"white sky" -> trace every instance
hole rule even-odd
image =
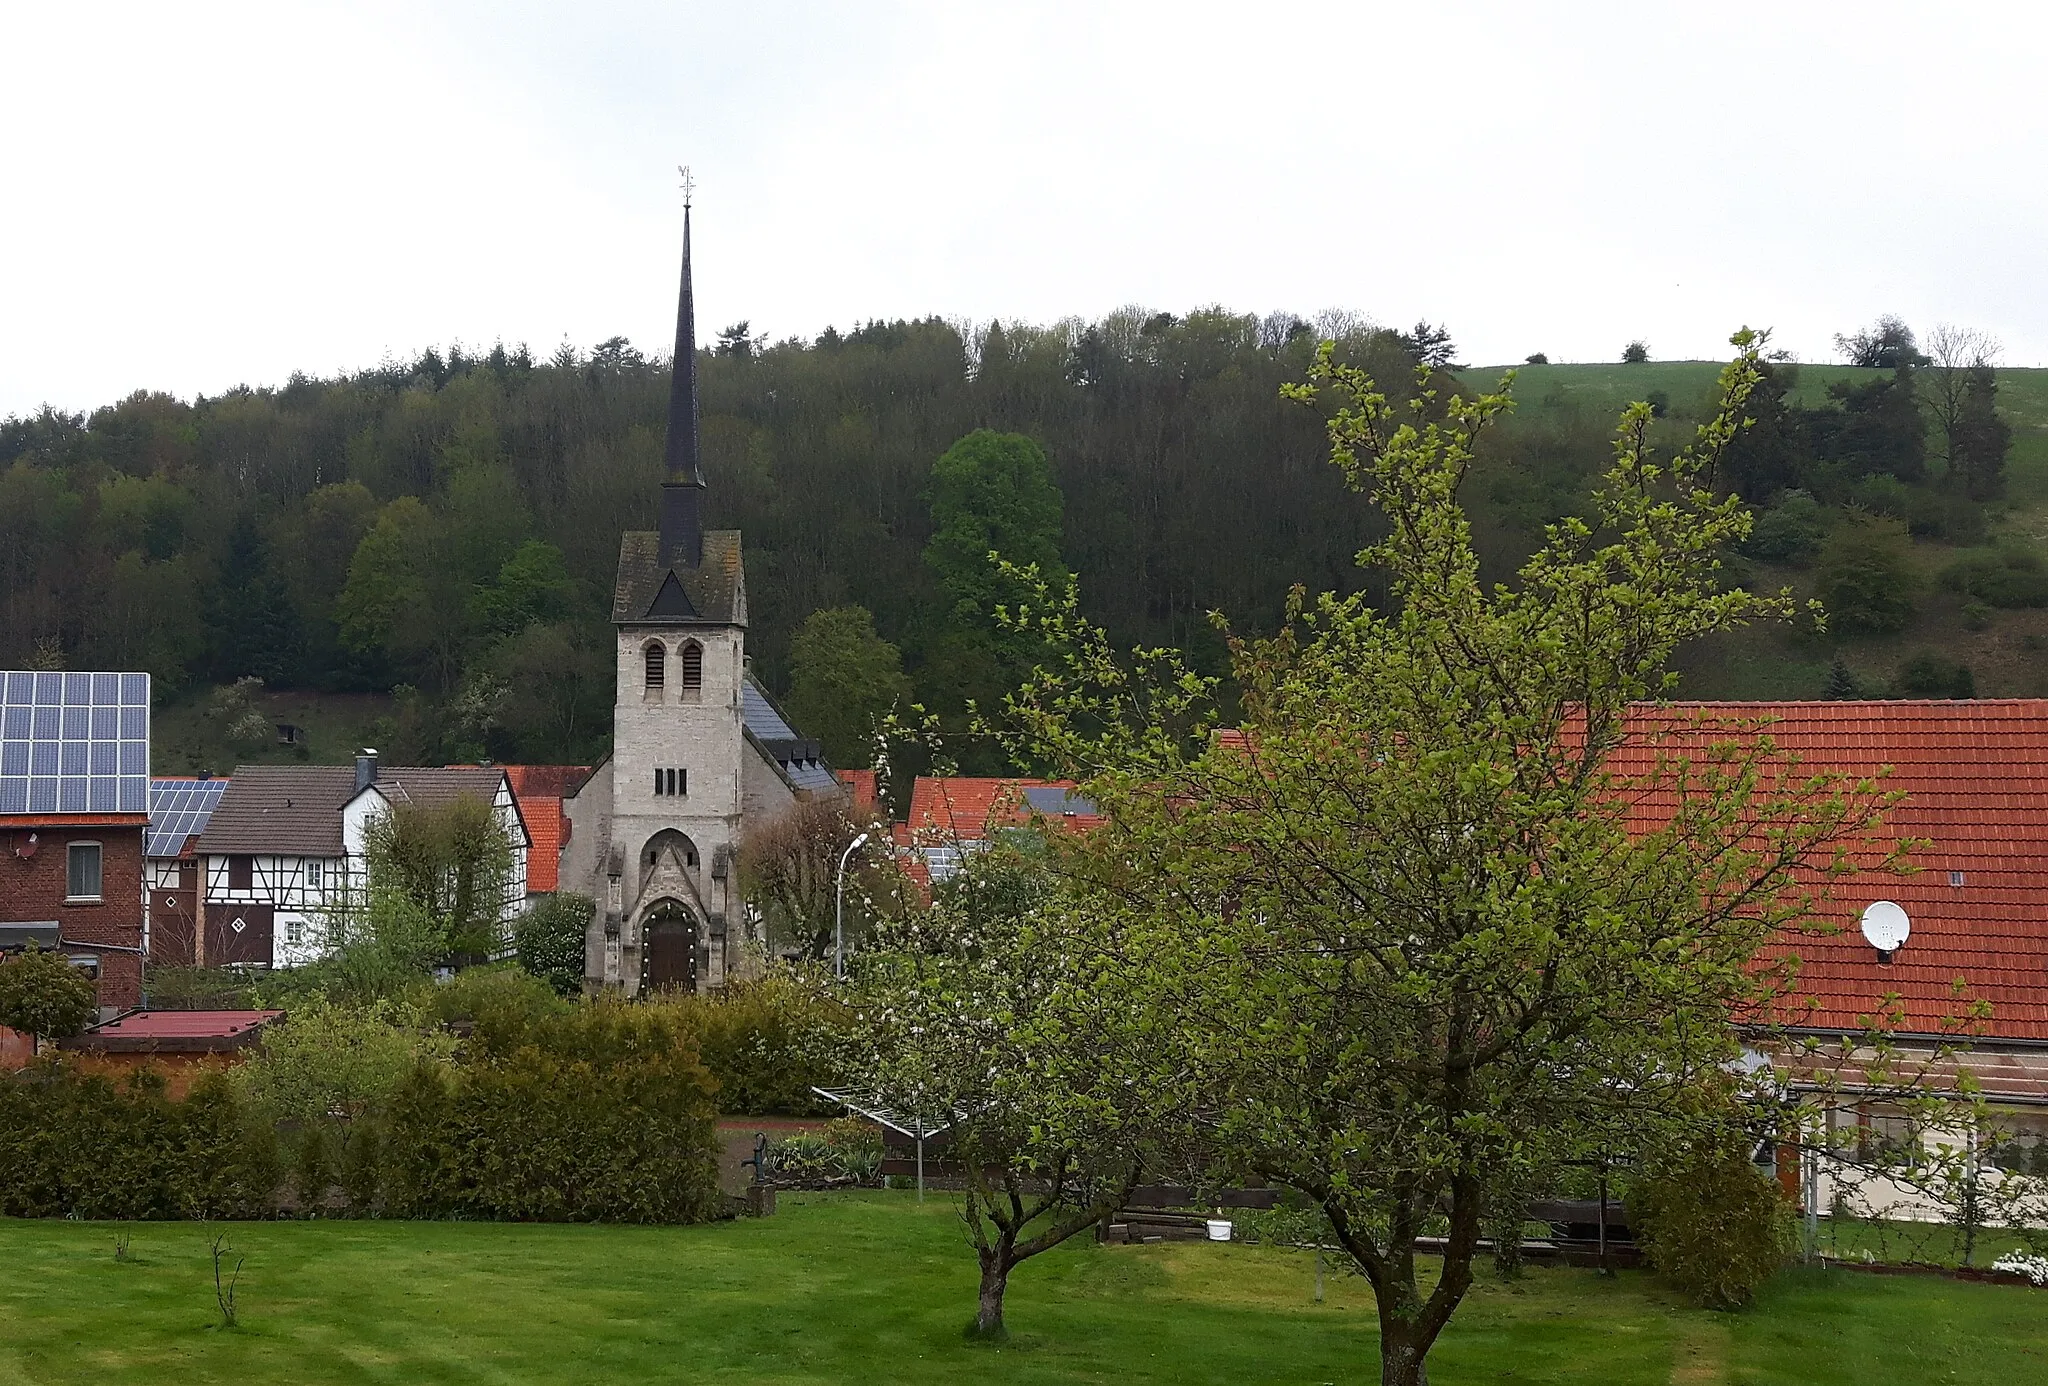
[[[1718,354],[1734,326],[1769,325],[1803,359],[1828,359],[1831,334],[1894,310],[1921,330],[1951,320],[1994,332],[2010,365],[2047,361],[2048,109],[2039,75],[2048,11],[2029,5],[1163,4],[810,3],[62,4],[6,0],[0,27],[0,413],[92,407],[143,386],[189,394],[368,364],[431,344],[528,341],[538,353],[623,333],[651,352],[670,340],[679,227],[676,163],[696,169],[699,332],[742,318],[778,339],[881,315],[1051,320],[1135,303],[1178,311],[1215,301],[1245,311],[1355,309],[1387,323],[1446,322],[1467,361],[1613,359],[1637,335],[1661,358]]]

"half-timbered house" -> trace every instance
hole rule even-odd
[[[372,818],[402,803],[436,808],[467,796],[491,805],[513,844],[513,868],[500,918],[507,925],[526,906],[526,863],[531,843],[509,777],[498,767],[380,767],[375,753],[366,753],[352,766],[241,766],[236,769],[196,848],[203,894],[199,904],[198,961],[207,965],[291,966],[314,960],[325,950],[328,919],[356,904],[367,881],[366,832]]]

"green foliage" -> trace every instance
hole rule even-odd
[[[306,999],[359,1006],[398,999],[417,987],[447,953],[447,940],[441,925],[427,910],[390,882],[373,880],[364,898],[339,903],[321,923],[327,949],[313,962],[275,972],[254,981],[254,991],[265,1005],[293,1008]]]
[[[828,1125],[823,1131],[802,1131],[770,1142],[768,1151],[773,1180],[782,1185],[815,1186],[850,1183],[871,1184],[877,1181],[884,1151],[881,1133],[868,1122],[845,1118]]]
[[[1852,700],[1861,697],[1860,686],[1853,673],[1840,657],[1836,657],[1831,664],[1822,695],[1827,700]]]
[[[1550,364],[1547,354],[1542,352],[1535,352],[1525,358],[1525,365],[1540,366]]]
[[[0,1025],[45,1039],[63,1039],[77,1034],[96,1018],[97,1007],[94,984],[61,953],[32,946],[11,957],[0,957]]]
[[[910,682],[902,672],[900,652],[876,632],[872,615],[866,608],[851,606],[822,609],[807,617],[792,639],[790,653],[791,684],[786,706],[798,726],[821,741],[828,761],[844,769],[873,765],[878,722],[893,710],[910,702]]]
[[[1835,343],[1850,364],[1859,367],[1889,370],[1929,364],[1929,359],[1919,351],[1914,333],[1902,319],[1893,314],[1884,314],[1869,327],[1845,334],[1835,334]]]
[[[1732,1138],[1695,1144],[1676,1157],[1655,1167],[1633,1186],[1626,1199],[1631,1224],[1653,1265],[1673,1286],[1706,1309],[1738,1309],[1750,1303],[1762,1285],[1784,1265],[1792,1246],[1791,1210],[1775,1180],[1748,1158],[1752,1142],[1737,1132]]]
[[[267,1123],[254,1120],[219,1074],[202,1076],[182,1103],[167,1099],[161,1078],[144,1069],[123,1084],[63,1061],[44,1061],[0,1084],[0,1216],[144,1219],[259,1217],[270,1212],[279,1172],[275,1142]]]
[[[1968,665],[1947,659],[1931,652],[1921,652],[1906,662],[1899,671],[1895,685],[1900,696],[1914,698],[1967,699],[1976,697],[1974,675]]]
[[[265,1028],[255,1053],[232,1072],[235,1088],[250,1108],[276,1121],[307,1127],[352,1123],[382,1108],[409,1073],[424,1064],[446,1064],[454,1053],[454,1037],[427,1027],[423,1015],[386,1001],[358,1007],[310,999],[295,1005],[284,1019]]]
[[[298,1199],[302,1211],[312,1214],[321,1210],[327,1202],[328,1194],[335,1181],[333,1141],[326,1122],[314,1122],[299,1129],[293,1139],[292,1188]]]
[[[1383,1381],[1411,1384],[1468,1290],[1489,1197],[1531,1171],[1661,1142],[1699,1081],[1736,1057],[1730,1009],[1767,1001],[1782,980],[1754,965],[1759,948],[1812,909],[1802,872],[1874,841],[1883,797],[1873,785],[1811,779],[1728,714],[1641,711],[1674,686],[1668,660],[1687,641],[1797,612],[1789,594],[1762,596],[1727,583],[1719,556],[1751,536],[1751,513],[1712,484],[1759,376],[1760,338],[1743,331],[1710,415],[1676,454],[1654,444],[1648,405],[1626,408],[1590,514],[1558,522],[1509,583],[1486,582],[1461,494],[1481,432],[1511,405],[1504,394],[1396,400],[1325,350],[1295,396],[1328,420],[1333,464],[1389,521],[1360,559],[1385,574],[1390,599],[1301,595],[1280,634],[1234,640],[1230,695],[1162,650],[1117,653],[1102,631],[1050,593],[1035,617],[1062,657],[1017,694],[1004,725],[1020,752],[1076,778],[1116,829],[1063,844],[1091,995],[1110,992],[1150,1039],[1150,1088],[1189,1104],[1228,1163],[1298,1190],[1318,1203],[1377,1295]],[[1651,793],[1674,806],[1662,824],[1631,823],[1624,808]],[[1441,1276],[1418,1279],[1416,1243],[1441,1235]]]
[[[1822,548],[1816,575],[1816,590],[1826,609],[1830,631],[1844,635],[1883,635],[1903,630],[1915,614],[1914,595],[1917,583],[1903,526],[1894,521],[1867,520],[1841,525]]]
[[[1793,490],[1782,494],[1774,506],[1758,514],[1749,537],[1741,546],[1741,551],[1752,558],[1803,564],[1812,560],[1819,552],[1828,534],[1829,526],[1824,512],[1816,500],[1805,491]]]
[[[2014,548],[1963,556],[1944,568],[1938,577],[1941,587],[1996,608],[2022,608],[2048,605],[2048,567],[2036,553]]]
[[[498,1053],[516,1046],[517,1039],[550,1019],[567,1015],[572,1008],[547,981],[517,966],[507,964],[464,968],[445,982],[418,988],[424,1012],[442,1026],[467,1029],[477,1042]]]
[[[458,958],[477,960],[499,953],[504,945],[502,916],[510,897],[513,848],[509,832],[489,801],[465,794],[439,806],[400,803],[369,817],[364,834],[371,896],[397,894],[424,913],[445,950]]]
[[[1640,340],[1632,340],[1625,346],[1621,358],[1622,364],[1643,364],[1649,362],[1649,350],[1646,343]]]
[[[383,1132],[383,1194],[386,1211],[395,1216],[574,1221],[692,1222],[717,1214],[714,1079],[698,1062],[693,1037],[661,1009],[603,1001],[580,1005],[511,1033],[476,1039],[469,1059],[453,1068],[425,1064],[413,1070],[393,1097]]]
[[[585,975],[586,933],[593,919],[595,907],[590,897],[563,891],[540,900],[514,922],[514,945],[520,966],[564,996],[580,993]]]
[[[836,1110],[813,1093],[812,1087],[848,1082],[853,1018],[813,977],[777,968],[756,979],[732,982],[716,993],[689,994],[650,1003],[693,1039],[699,1059],[716,1080],[718,1110],[729,1115],[820,1115]]]
[[[145,1000],[149,1008],[167,1010],[216,1010],[249,1009],[257,1006],[257,992],[251,974],[241,968],[149,965],[145,968]]]
[[[1000,598],[991,552],[1021,567],[1035,565],[1043,579],[1058,584],[1068,574],[1061,553],[1064,502],[1044,450],[1029,437],[980,428],[957,441],[933,465],[928,493],[933,531],[923,559],[947,596],[955,619],[972,626],[991,623]]]
[[[2012,428],[1997,411],[1997,376],[1988,364],[1979,363],[1968,369],[1950,441],[1950,482],[1975,502],[1994,499],[2004,494],[2006,465],[2012,439]]]

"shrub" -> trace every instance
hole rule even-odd
[[[571,995],[581,992],[585,971],[585,935],[594,915],[594,903],[589,897],[571,893],[562,893],[543,899],[516,921],[514,928],[515,949],[520,966],[552,987],[558,994]]]
[[[0,962],[0,1025],[42,1038],[61,1039],[77,1034],[95,1019],[97,1004],[92,982],[62,954],[30,947],[15,957]]]
[[[1776,1182],[1750,1160],[1750,1138],[1732,1132],[1726,1139],[1699,1146],[1650,1171],[1634,1186],[1627,1199],[1630,1223],[1652,1264],[1665,1279],[1704,1308],[1735,1309],[1749,1303],[1758,1288],[1785,1262],[1791,1243],[1790,1208]]]
[[[1775,506],[1758,514],[1749,537],[1741,547],[1743,553],[1750,557],[1767,560],[1800,563],[1809,562],[1819,551],[1828,533],[1828,522],[1822,507],[1809,493],[1798,490],[1784,492]]]
[[[1981,553],[1960,558],[1943,569],[1938,580],[1944,588],[1993,607],[2006,608],[2040,607],[2048,604],[2048,567],[2037,554],[2022,550],[2002,550],[1994,553]]]
[[[1640,340],[1635,340],[1628,343],[1625,347],[1621,357],[1622,364],[1640,364],[1647,363],[1649,359],[1649,350],[1646,343]]]
[[[1901,666],[1896,682],[1899,696],[1913,698],[1969,699],[1976,697],[1973,672],[1967,665],[1949,660],[1930,652],[1922,652]]]
[[[1818,593],[1828,612],[1831,629],[1842,634],[1888,634],[1903,629],[1915,616],[1914,593],[1916,585],[1902,526],[1892,521],[1873,520],[1841,526],[1822,548],[1817,576]]]
[[[1850,488],[1850,503],[1871,515],[1904,520],[1913,506],[1914,494],[1895,476],[1879,473],[1860,478]]]
[[[118,1084],[105,1075],[85,1072],[70,1061],[41,1061],[0,1087],[0,1214],[11,1216],[135,1219],[256,1217],[271,1213],[279,1174],[275,1143],[267,1124],[252,1122],[230,1086],[217,1074],[203,1075],[184,1102],[169,1101],[161,1076],[145,1068]]]
[[[197,1010],[247,1009],[256,1007],[256,991],[250,975],[241,968],[222,967],[170,966],[151,964],[145,970],[146,1004],[153,1009],[186,1011]]]
[[[844,1077],[843,1058],[850,1047],[850,1017],[842,1006],[796,973],[778,969],[757,980],[733,983],[707,997],[690,995],[654,1004],[671,1009],[696,1038],[702,1061],[718,1081],[719,1111],[731,1115],[822,1115],[834,1110],[813,1093],[813,1086],[830,1086]]]
[[[551,1017],[567,1014],[571,1007],[546,981],[514,965],[492,965],[462,969],[444,984],[425,984],[418,992],[423,1013],[444,1026],[465,1028],[487,1048],[508,1050],[533,1027]]]
[[[1537,352],[1529,355],[1525,358],[1525,364],[1537,366],[1550,364],[1547,354],[1542,352]]]
[[[843,1182],[869,1184],[877,1181],[883,1156],[883,1142],[879,1132],[866,1122],[842,1118],[819,1132],[800,1132],[771,1143],[768,1149],[772,1174],[777,1183],[810,1185]]]
[[[543,1018],[516,1035],[504,1034],[474,1045],[463,1062],[451,1068],[422,1064],[405,1079],[391,1101],[382,1153],[385,1208],[399,1216],[684,1223],[709,1218],[717,1211],[714,1081],[698,1061],[693,1036],[660,1006],[636,1006],[606,999]]]

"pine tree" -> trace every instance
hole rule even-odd
[[[1858,697],[1859,689],[1853,674],[1841,658],[1837,657],[1831,665],[1823,695],[1826,700],[1851,700]]]
[[[1950,479],[1972,499],[1982,501],[1996,498],[2004,493],[2006,463],[2012,437],[2012,427],[1998,414],[1996,374],[1989,365],[1976,365],[1967,372],[1954,428]]]

